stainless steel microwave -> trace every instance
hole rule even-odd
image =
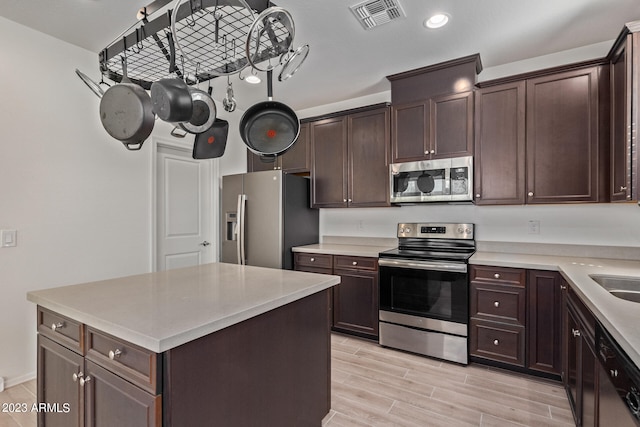
[[[391,203],[416,203],[420,202],[473,201],[473,156],[459,157],[424,161],[390,164],[390,186],[391,192],[390,199]]]

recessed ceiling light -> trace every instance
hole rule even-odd
[[[449,20],[449,16],[445,14],[435,14],[425,21],[425,26],[433,29],[442,27],[447,24],[448,20]]]

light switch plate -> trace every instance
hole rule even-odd
[[[0,243],[2,247],[13,247],[17,246],[17,231],[15,230],[0,230]]]

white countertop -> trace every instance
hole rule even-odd
[[[636,365],[640,366],[640,303],[631,302],[613,296],[588,276],[592,274],[600,274],[618,276],[631,276],[640,277],[640,261],[593,258],[570,256],[546,255],[531,255],[519,253],[508,253],[477,251],[470,259],[470,264],[559,271],[605,328],[606,328]]]
[[[321,243],[319,244],[315,244],[303,246],[293,247],[291,251],[296,252],[316,253],[338,255],[354,256],[369,257],[373,257],[377,258],[379,253],[393,248],[396,246],[384,246],[362,245],[347,244],[325,243]]]
[[[68,317],[152,351],[160,353],[183,344],[336,285],[341,281],[337,276],[219,263],[212,263],[198,266],[42,290],[27,293],[27,300]]]

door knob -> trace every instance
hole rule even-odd
[[[205,242],[204,240],[201,244],[200,242],[200,245],[206,247],[210,245],[210,243],[209,242],[205,240]]]

